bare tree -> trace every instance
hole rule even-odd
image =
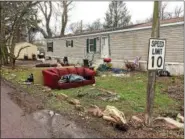
[[[3,7],[1,7],[1,11],[2,9],[4,14],[4,19],[1,19],[1,23],[3,20],[4,24],[5,31],[3,40],[4,42],[5,47],[9,49],[9,53],[7,55],[10,59],[11,64],[12,62],[12,68],[14,68],[16,59],[18,58],[18,54],[16,57],[14,53],[16,43],[19,41],[18,38],[17,33],[18,35],[23,26],[24,27],[29,25],[29,21],[31,20],[31,15],[36,11],[32,8],[40,2],[34,2],[28,1],[30,2],[3,2]],[[21,48],[18,53],[19,55],[20,53],[20,51],[25,48]],[[10,10],[7,10],[8,9]]]
[[[167,5],[167,3],[162,3],[161,9],[160,12],[161,12],[160,15],[160,19],[162,20],[166,18],[166,13],[165,12]]]
[[[44,19],[45,25],[42,21],[42,26],[44,26],[44,28],[39,26],[37,22],[39,20],[37,15],[36,14],[34,18],[36,22],[32,24],[37,28],[37,29],[40,33],[41,32],[44,37],[45,38],[49,38],[55,36],[64,36],[66,27],[68,22],[68,17],[69,11],[73,8],[70,8],[72,1],[64,1],[58,2],[44,1],[46,2],[41,2],[38,6],[39,9],[44,17]],[[51,18],[52,18],[55,13],[56,15],[55,20],[59,15],[61,19],[61,21],[60,25],[61,25],[60,33],[58,34],[54,33],[56,32],[51,30],[56,30],[56,25],[53,29],[50,24],[51,24]],[[57,8],[55,7],[56,5],[58,6]]]
[[[170,18],[170,13],[168,12],[166,12],[166,10],[168,3],[162,3],[160,13],[160,19],[162,20]],[[152,14],[150,17],[145,20],[145,22],[152,22],[153,20]]]
[[[85,27],[85,26],[82,21],[81,19],[81,21],[73,23],[72,22],[69,26],[69,28],[72,32],[74,34],[82,33],[84,31]]]
[[[31,43],[33,43],[35,39],[36,34],[38,31],[34,28],[29,28],[28,31],[28,41]]]
[[[62,1],[63,10],[62,17],[62,21],[61,25],[62,23],[61,27],[62,25],[60,35],[61,37],[64,36],[65,30],[67,25],[68,19],[68,14],[71,9],[69,7],[72,2],[73,1]]]
[[[161,11],[160,15],[161,19],[160,17],[161,20],[175,18],[179,17],[183,17],[184,15],[183,16],[184,10],[181,8],[183,7],[178,7],[178,6],[175,8],[173,12],[170,12],[166,11],[166,10],[168,3],[162,3],[161,9],[160,13]],[[151,16],[144,21],[146,22],[151,22],[153,19],[153,17]]]
[[[174,15],[175,19],[177,17],[183,17],[184,16],[183,12],[184,14],[184,9],[183,11],[182,7],[179,7],[177,6],[174,11]]]
[[[83,24],[82,21],[82,20],[78,22],[72,23],[71,23],[69,27],[70,29],[73,33],[74,34],[83,33],[81,32],[90,31],[96,30],[103,29],[103,25],[100,21],[100,19],[96,19],[93,23],[89,24],[91,23],[87,24]]]
[[[88,24],[87,26],[87,30],[94,31],[92,30],[96,30],[103,29],[103,25],[100,21],[100,19],[96,19],[92,24]]]
[[[38,6],[44,16],[46,24],[46,32],[41,28],[38,26],[38,23],[37,25],[36,23],[37,27],[41,33],[42,33],[44,37],[52,37],[52,32],[50,28],[50,23],[52,12],[52,8],[53,10],[52,6],[52,2],[51,1],[47,2],[46,1],[42,3],[37,4],[39,5]]]

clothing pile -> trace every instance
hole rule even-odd
[[[116,68],[112,68],[112,72],[116,74],[126,73],[127,71],[123,69]]]
[[[97,69],[97,70],[102,72],[109,71],[111,68],[106,64],[100,64],[98,68]]]
[[[159,77],[164,76],[170,77],[171,75],[169,71],[165,70],[159,70],[158,69],[157,74]]]
[[[34,77],[32,73],[31,73],[25,81],[25,82],[29,83],[33,83],[34,81]]]
[[[70,74],[62,76],[60,80],[57,82],[62,83],[66,83],[77,82],[81,82],[85,80],[85,78],[81,76],[74,74]]]

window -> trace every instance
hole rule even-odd
[[[66,47],[73,47],[73,40],[68,41],[70,40],[66,40]]]
[[[53,42],[48,42],[47,45],[47,52],[53,52]]]
[[[87,39],[87,53],[91,53],[96,52],[96,38],[92,39]]]

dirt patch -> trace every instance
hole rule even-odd
[[[14,67],[35,67],[36,64],[41,63],[41,61],[33,60],[16,60],[16,66]],[[12,68],[12,64],[10,63],[8,64],[4,67],[11,68]]]
[[[173,99],[178,101],[181,105],[179,108],[179,112],[180,110],[181,115],[184,115],[184,85],[182,84],[178,84],[169,86],[168,87],[165,91],[165,93],[167,93],[169,97],[173,98]],[[173,113],[172,115],[174,115]]]
[[[8,94],[13,102],[19,105],[20,108],[23,109],[24,113],[31,113],[35,111],[40,110],[44,108],[44,96],[37,95],[33,96],[28,93],[26,89],[20,86],[20,84],[14,83],[11,82],[5,79],[3,79],[3,82],[7,85],[14,89],[14,91],[10,92],[8,92]],[[35,88],[34,90],[38,92],[40,92]],[[32,88],[31,87],[31,86],[27,88],[28,89]]]
[[[10,97],[13,101],[15,103],[19,105],[24,111],[24,112],[29,113],[31,113],[35,111],[43,109],[44,107],[41,100],[31,96],[23,92],[19,92],[15,90],[16,91],[10,92],[8,93]]]
[[[107,138],[148,138],[182,138],[184,134],[182,130],[171,130],[167,129],[165,125],[163,124],[158,123],[154,123],[154,124],[151,128],[147,127],[143,124],[138,124],[133,121],[128,119],[128,122],[129,128],[127,132],[121,131],[116,129],[115,126],[110,123],[105,121],[101,118],[91,117],[88,119],[84,119],[84,118],[77,115],[69,114],[65,113],[67,114],[65,116],[71,119],[75,120],[76,123],[82,127],[88,129],[86,128],[93,130],[98,133]],[[137,115],[137,117],[141,118],[143,121],[144,119],[144,115],[142,114]]]
[[[35,64],[41,63],[41,61],[33,60],[17,60],[16,63],[17,66],[32,66],[30,67],[35,66]]]
[[[168,94],[169,97],[173,99],[179,103],[180,103],[179,109],[178,107],[177,109],[179,110],[177,111],[181,113],[181,115],[184,115],[184,76],[181,76],[177,77],[157,77],[157,82],[160,84],[164,84],[167,86],[161,90],[163,91],[161,92]],[[162,113],[161,115],[165,117],[166,116],[173,117],[171,118],[177,117],[175,116],[179,113],[176,112],[174,113]]]
[[[182,84],[178,84],[180,85],[170,86],[169,85],[167,92],[170,97],[175,99],[178,100],[184,100],[184,85]]]

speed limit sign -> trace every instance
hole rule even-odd
[[[147,66],[148,70],[160,70],[164,68],[165,60],[165,50],[166,40],[164,39],[159,39],[151,38],[149,41],[148,61]]]

